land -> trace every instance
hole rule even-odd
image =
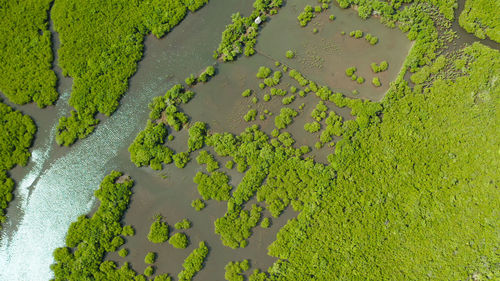
[[[468,0],[461,15],[456,18],[456,1],[389,1],[298,1],[258,0],[247,10],[225,20],[225,31],[208,35],[221,38],[213,57],[181,71],[158,93],[142,111],[143,118],[117,159],[128,164],[110,166],[94,194],[99,201],[69,226],[62,247],[55,248],[52,269],[55,280],[324,280],[361,279],[370,280],[483,280],[499,278],[498,238],[499,170],[500,52],[477,39],[465,43],[453,28],[457,23],[480,38],[483,33],[495,40],[494,13],[479,12],[490,4]],[[98,8],[102,11],[110,11],[128,27],[114,32],[128,34],[133,42],[121,41],[116,50],[133,52],[125,60],[117,56],[107,74],[76,74],[79,59],[100,57],[83,48],[78,55],[70,56],[72,43],[64,42],[77,26],[68,15],[69,3],[55,1],[50,13],[61,38],[61,65],[64,73],[74,78],[69,105],[76,108],[72,130],[56,128],[57,143],[71,145],[80,135],[86,139],[95,128],[97,111],[109,115],[119,109],[119,98],[127,92],[129,78],[141,68],[143,36],[149,32],[158,37],[181,28],[188,9],[193,12],[186,20],[220,2],[176,1],[174,16],[148,18],[152,7],[129,4]],[[31,117],[0,102],[5,125],[0,134],[2,163],[0,173],[2,209],[13,199],[13,183],[8,174],[16,165],[27,165],[33,139],[38,133]],[[117,72],[119,90],[109,94],[110,99],[89,107],[77,85],[105,85]],[[82,36],[70,42],[111,42],[116,34],[89,28],[90,36]],[[85,15],[89,9],[75,7],[72,13]],[[62,140],[63,131],[81,132]],[[109,51],[107,43],[98,48]],[[46,11],[49,5],[36,9]]]

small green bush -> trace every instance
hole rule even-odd
[[[372,84],[376,87],[380,87],[381,85],[381,83],[378,77],[374,77],[372,80]]]
[[[263,228],[267,228],[269,227],[271,223],[269,218],[267,217],[265,218],[261,221],[260,227],[261,226]]]
[[[248,97],[252,94],[252,90],[250,89],[248,89],[243,92],[242,93],[242,97]]]
[[[161,221],[163,217],[159,216],[158,216],[151,226],[150,229],[148,236],[148,240],[153,243],[162,243],[168,240],[169,233],[169,229],[168,225],[164,222]]]
[[[271,73],[272,72],[270,68],[263,66],[262,65],[259,69],[257,74],[256,75],[257,78],[264,79],[268,77]]]
[[[120,257],[125,257],[127,256],[129,252],[128,249],[124,248],[122,249],[118,252],[118,253]]]
[[[345,72],[347,76],[352,77],[353,75],[357,70],[357,68],[355,67],[350,67],[348,68],[347,68]]]
[[[183,249],[187,247],[188,243],[188,239],[186,235],[183,233],[176,233],[169,239],[169,243],[174,247],[179,249]]]
[[[176,154],[172,157],[174,161],[176,167],[180,168],[184,168],[186,164],[190,161],[189,154],[188,152],[181,152]]]
[[[257,114],[257,111],[254,109],[252,109],[248,111],[244,116],[244,120],[247,122],[254,121]]]
[[[329,18],[331,21],[335,20],[335,16],[334,15],[330,15]]]
[[[144,271],[144,275],[148,277],[149,277],[154,274],[154,267],[152,266],[148,266]]]
[[[188,219],[184,219],[180,221],[175,224],[174,227],[177,229],[189,229],[191,227],[191,223]]]
[[[146,253],[148,254],[146,255],[144,260],[146,264],[150,264],[150,265],[155,263],[156,259],[156,253],[152,252],[148,252],[150,253]]]
[[[286,51],[286,57],[289,59],[291,59],[295,57],[295,53],[291,50],[287,50],[289,51]],[[285,69],[284,71],[286,71]]]
[[[195,208],[196,211],[200,211],[205,208],[205,203],[200,199],[196,199],[192,201],[191,204],[192,207]]]
[[[122,235],[125,236],[133,236],[135,235],[135,231],[133,227],[131,225],[127,225],[123,227],[122,231]]]

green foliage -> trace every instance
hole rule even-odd
[[[311,113],[311,117],[318,121],[318,122],[326,118],[326,112],[328,109],[328,108],[323,101],[319,101],[315,108]]]
[[[285,54],[288,59],[291,59],[295,57],[295,52],[291,51],[293,50],[289,50],[285,52],[287,53]]]
[[[244,260],[240,262],[229,262],[225,267],[225,280],[232,281],[244,281],[245,279],[242,273],[246,271],[250,268],[250,265],[248,260]]]
[[[29,149],[37,129],[33,121],[28,115],[23,115],[20,111],[15,111],[10,107],[0,101],[0,224],[6,221],[5,210],[13,197],[12,192],[14,188],[14,184],[13,180],[9,178],[7,172],[17,165],[26,166],[30,154]]]
[[[212,66],[208,66],[199,76],[197,79],[198,82],[206,82],[212,77],[215,75],[215,68]]]
[[[349,141],[340,141],[336,144],[335,153],[329,156],[330,166],[335,169],[336,177],[323,189],[319,189],[296,219],[292,219],[279,232],[276,240],[269,248],[269,254],[280,259],[268,270],[273,280],[309,280],[313,275],[315,280],[329,280],[334,276],[349,276],[353,279],[368,280],[418,280],[432,278],[438,280],[465,280],[473,276],[486,279],[495,276],[497,257],[495,250],[498,243],[496,207],[500,197],[496,189],[499,160],[493,151],[497,151],[498,143],[495,115],[500,106],[498,86],[492,83],[499,74],[500,56],[498,52],[476,43],[465,50],[465,55],[474,58],[466,74],[453,81],[437,79],[422,94],[412,91],[403,79],[390,88],[389,96],[398,94],[399,98],[384,101],[383,122],[373,123],[353,135]],[[271,183],[271,192],[276,187]],[[269,198],[268,194],[259,197]],[[473,98],[470,93],[477,93]]]
[[[321,128],[321,124],[318,122],[315,121],[311,123],[306,123],[304,126],[304,130],[311,133],[318,132]]]
[[[365,79],[363,77],[359,76],[360,77],[357,77],[356,81],[359,85],[360,84],[364,83]]]
[[[191,223],[188,219],[184,219],[180,221],[175,224],[174,227],[177,229],[182,230],[191,228]]]
[[[374,45],[378,43],[378,38],[375,36],[374,36],[369,33],[365,35],[365,39],[372,45]]]
[[[135,231],[133,227],[131,225],[127,225],[123,227],[122,234],[124,236],[133,236],[135,235]]]
[[[256,117],[257,113],[258,112],[254,109],[250,109],[244,116],[243,119],[247,122],[254,121]]]
[[[264,218],[261,222],[260,226],[263,228],[269,228],[271,224],[270,220],[267,216],[266,218]]]
[[[205,208],[205,203],[200,199],[196,199],[192,201],[191,204],[192,207],[195,208],[196,211],[200,211]]]
[[[202,152],[201,150],[199,154],[196,159],[196,160],[198,163],[199,164],[205,164],[207,165],[206,168],[208,172],[212,172],[218,169],[219,169],[219,164],[210,153],[204,150]]]
[[[363,32],[360,30],[354,30],[356,31],[351,31],[349,34],[350,37],[356,37],[354,38],[358,39],[363,37]]]
[[[301,26],[304,27],[310,22],[315,15],[314,15],[312,6],[308,5],[307,4],[304,8],[303,12],[300,13],[297,19],[298,19]]]
[[[188,152],[181,152],[176,154],[172,157],[177,168],[184,168],[186,164],[190,161],[189,154]]]
[[[155,254],[157,253],[152,252],[148,252],[147,255],[146,255],[144,260],[146,264],[154,264],[156,260],[157,255]]]
[[[131,190],[133,183],[130,179],[122,180],[118,184],[117,180],[122,174],[118,172],[114,171],[107,175],[103,180],[99,188],[94,194],[100,201],[99,209],[90,217],[84,215],[80,216],[77,221],[73,222],[69,228],[66,238],[65,247],[57,248],[54,252],[54,258],[55,262],[51,267],[54,274],[54,280],[102,280],[107,276],[115,276],[115,279],[122,278],[121,280],[130,280],[135,274],[129,267],[127,263],[121,268],[117,270],[114,262],[104,260],[106,253],[115,251],[117,247],[117,242],[123,243],[123,238],[119,237],[123,230],[120,222],[129,203],[131,194]]]
[[[293,69],[289,71],[289,76],[297,81],[300,85],[301,86],[306,86],[309,82],[309,80],[308,80],[302,76],[302,74],[297,71]]]
[[[252,94],[252,90],[250,89],[245,90],[242,94],[242,97],[248,97]]]
[[[144,275],[147,277],[149,277],[154,274],[154,270],[155,271],[153,266],[150,266],[146,267],[144,271]]]
[[[224,200],[228,200],[230,197],[230,191],[232,190],[232,186],[229,185],[229,177],[225,173],[216,171],[211,174],[210,176],[204,173],[200,172],[197,173],[193,180],[197,184],[197,188],[200,194],[204,200],[214,199],[218,201]]]
[[[287,97],[285,97],[282,99],[282,103],[283,105],[287,105],[291,103],[295,100],[295,95],[291,95]]]
[[[500,1],[482,0],[466,0],[464,9],[463,10],[459,17],[459,23],[467,32],[472,33],[480,39],[484,39],[488,37],[492,40],[500,44],[500,19],[498,11],[500,10]]]
[[[172,163],[173,152],[171,149],[163,145],[168,134],[167,125],[178,131],[188,122],[188,116],[178,110],[177,106],[183,103],[187,103],[195,94],[190,91],[186,91],[182,85],[178,84],[167,91],[165,96],[155,97],[149,105],[150,110],[149,119],[147,122],[146,128],[137,135],[134,141],[128,148],[132,162],[139,167],[148,165],[155,170],[162,170],[162,163],[167,164]],[[189,130],[188,148],[193,151],[202,147],[206,133],[206,124],[197,121]]]
[[[148,234],[148,240],[153,243],[162,243],[168,240],[169,234],[169,228],[168,224],[162,221],[162,217],[158,216],[155,221],[154,221],[150,227],[150,230]]]
[[[255,52],[254,47],[256,43],[256,38],[259,31],[259,25],[255,22],[258,17],[261,21],[265,21],[267,14],[272,15],[276,14],[278,9],[282,4],[283,0],[255,0],[253,7],[255,8],[249,17],[241,17],[240,13],[236,13],[231,16],[232,24],[226,26],[226,28],[222,34],[222,40],[214,54],[214,58],[219,58],[225,61],[231,61],[235,59],[237,55],[243,52],[247,56],[252,56]]]
[[[178,281],[191,281],[195,274],[203,268],[203,264],[207,255],[209,251],[208,248],[203,241],[199,243],[199,247],[193,250],[190,254],[185,260],[183,264],[183,269],[178,275]]]
[[[345,72],[348,77],[352,77],[357,70],[357,68],[355,67],[351,67],[347,68]]]
[[[235,163],[231,160],[228,160],[230,161],[227,161],[225,166],[226,168],[231,170],[233,168],[234,164]]]
[[[51,6],[52,0],[43,0],[15,1],[3,0],[0,4],[0,16],[1,20],[0,27],[0,38],[2,38],[0,57],[0,89],[11,102],[18,104],[23,104],[35,101],[40,108],[52,104],[57,100],[58,96],[56,89],[57,78],[52,69],[53,56],[51,46],[51,33],[48,29],[48,12]]]
[[[189,242],[187,236],[183,233],[176,233],[169,239],[169,243],[174,247],[179,249],[183,249],[187,247]]]
[[[381,85],[380,79],[378,77],[374,77],[372,80],[372,84],[376,87],[380,87]]]
[[[188,147],[190,152],[200,149],[203,147],[207,133],[206,123],[200,122],[195,122],[189,129]]]
[[[333,14],[329,16],[329,18],[331,21],[335,20],[335,14],[334,16]]]
[[[271,95],[267,94],[266,93],[263,97],[263,99],[266,103],[267,102],[271,100]]]
[[[195,74],[191,74],[190,76],[185,79],[185,83],[189,86],[192,86],[196,84],[196,80],[197,81],[195,76],[193,75]]]
[[[269,77],[269,76],[272,72],[270,68],[263,66],[261,66],[258,71],[256,75],[257,78],[263,79]]]
[[[281,129],[283,129],[287,127],[293,120],[292,118],[297,116],[298,112],[291,108],[285,108],[287,107],[280,109],[280,113],[279,115],[275,117],[275,124],[276,128]]]
[[[262,208],[254,204],[253,204],[250,211],[243,210],[239,207],[235,206],[227,211],[224,217],[218,218],[215,222],[215,233],[220,235],[223,244],[234,249],[241,247],[245,247],[248,242],[245,240],[250,237],[252,228],[255,227],[260,219]]]
[[[118,252],[118,253],[120,257],[126,257],[129,253],[128,249],[124,248],[122,249]]]
[[[120,100],[128,87],[128,80],[136,71],[137,63],[142,57],[144,36],[150,32],[159,38],[168,32],[180,22],[187,15],[187,8],[183,1],[165,0],[148,0],[139,2],[129,1],[121,3],[96,1],[75,2],[68,0],[62,0],[54,3],[51,13],[55,29],[58,33],[62,43],[58,50],[59,64],[63,70],[63,74],[73,78],[73,84],[71,96],[69,103],[75,110],[71,112],[70,117],[62,117],[57,128],[57,143],[64,145],[70,145],[78,139],[84,138],[93,131],[98,122],[94,117],[98,112],[110,116],[117,108]],[[201,6],[207,1],[195,1],[195,5],[188,4],[192,8]]]

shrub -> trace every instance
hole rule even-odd
[[[169,239],[169,243],[174,247],[179,249],[183,249],[187,247],[188,243],[188,239],[186,235],[183,233],[176,233]]]
[[[283,105],[287,105],[291,103],[295,100],[295,95],[291,95],[291,96],[286,97],[282,99],[282,103]]]
[[[384,71],[388,69],[388,65],[387,61],[382,61],[380,64],[380,71]]]
[[[189,133],[188,144],[189,152],[191,152],[202,148],[205,142],[206,137],[207,133],[206,123],[200,122],[195,122],[189,129]]]
[[[311,21],[314,16],[312,6],[308,5],[306,5],[303,12],[300,13],[297,19],[298,19],[301,26],[304,27]]]
[[[208,172],[212,172],[218,169],[219,168],[219,164],[210,153],[204,150],[202,150],[196,158],[196,160],[198,163],[199,164],[205,164],[207,165],[206,168]]]
[[[234,165],[234,162],[232,160],[228,160],[230,161],[227,161],[225,167],[228,169],[232,169]]]
[[[148,254],[146,255],[144,260],[146,264],[154,264],[156,260],[156,253],[152,252],[148,252],[150,253],[146,253]]]
[[[250,89],[245,90],[242,94],[242,97],[248,97],[252,94],[252,90]]]
[[[127,225],[123,227],[122,231],[122,235],[125,236],[131,236],[135,235],[135,231],[133,227],[131,225]]]
[[[381,83],[378,77],[374,77],[372,80],[372,84],[377,87],[380,87],[381,85]]]
[[[287,50],[289,51],[286,51],[286,57],[289,59],[291,59],[295,57],[295,53],[291,50]]]
[[[200,199],[196,199],[192,201],[191,204],[192,207],[195,208],[196,211],[200,211],[205,208],[205,203]]]
[[[257,104],[258,100],[258,98],[254,96],[252,99],[252,103],[255,104]]]
[[[192,74],[187,78],[185,79],[185,83],[189,86],[193,86],[196,82],[196,77]]]
[[[144,275],[148,277],[149,277],[154,274],[154,267],[152,266],[148,266],[144,271]]]
[[[184,219],[180,221],[175,224],[174,227],[177,229],[189,229],[191,227],[191,223],[188,219]]]
[[[257,78],[263,79],[268,77],[271,73],[272,72],[270,68],[263,66],[261,66],[258,71],[256,75]]]
[[[247,122],[254,121],[257,114],[257,111],[255,109],[251,109],[245,114],[244,119]]]
[[[250,268],[249,260],[244,260],[240,262],[229,262],[225,267],[225,280],[232,281],[244,281],[244,275],[241,274],[246,271]]]
[[[175,154],[173,157],[176,167],[180,168],[184,168],[186,164],[190,161],[189,154],[188,152],[182,152]]]
[[[276,128],[280,129],[284,129],[285,128],[293,121],[293,117],[297,116],[298,112],[290,108],[282,108],[279,115],[275,117],[275,124]]]
[[[158,216],[151,226],[148,235],[148,240],[153,243],[162,243],[168,240],[169,233],[169,229],[168,225],[164,222],[161,221],[163,217],[159,216]]]
[[[313,28],[313,33],[316,33],[314,34],[318,33],[318,29],[317,28]]]
[[[183,265],[183,269],[178,275],[178,281],[191,281],[195,274],[203,268],[203,264],[208,253],[208,248],[203,241],[199,243],[199,247],[193,250],[189,256],[185,259]]]
[[[271,100],[271,96],[269,94],[265,94],[263,98],[264,101],[267,102]]]
[[[267,228],[269,227],[271,223],[269,218],[267,217],[265,218],[261,221],[260,227],[261,226],[263,228]]]
[[[330,15],[329,18],[331,21],[335,20],[335,16],[334,15]]]
[[[345,72],[347,76],[351,77],[356,72],[357,68],[355,67],[351,67],[347,68]]]
[[[357,78],[356,81],[358,84],[361,84],[365,82],[365,79],[364,78],[360,76],[360,77]]]
[[[120,257],[125,257],[127,256],[129,252],[128,249],[124,248],[122,249],[118,252],[118,253]]]
[[[318,5],[314,7],[314,12],[319,13],[322,11],[322,7]]]
[[[315,122],[310,123],[306,123],[304,126],[304,130],[311,133],[318,132],[321,128],[321,127],[320,123],[315,121]]]

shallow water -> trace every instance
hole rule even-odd
[[[128,93],[122,100],[122,106],[109,118],[104,119],[93,134],[86,139],[79,141],[69,149],[57,147],[53,136],[58,117],[67,113],[66,103],[61,99],[56,107],[38,111],[32,106],[14,106],[33,117],[39,128],[33,149],[33,161],[24,169],[15,169],[12,174],[18,184],[15,193],[15,199],[11,202],[8,212],[9,221],[5,224],[1,234],[0,249],[0,280],[48,280],[52,275],[49,267],[53,260],[52,253],[55,248],[64,245],[64,237],[70,223],[80,215],[90,211],[94,203],[93,193],[105,174],[114,169],[121,170],[131,162],[116,161],[119,152],[125,151],[146,120],[148,113],[147,105],[153,97],[163,94],[175,82],[179,82],[189,74],[188,70],[200,70],[212,62],[212,52],[218,44],[222,30],[233,12],[249,10],[250,5],[243,1],[232,1],[212,0],[208,6],[197,12],[196,16],[190,15],[177,27],[163,39],[159,40],[147,36],[144,59],[139,63],[138,73],[131,78]]]
[[[219,43],[221,33],[230,20],[231,13],[238,11],[248,14],[251,9],[252,1],[211,0],[209,4],[194,15],[190,15],[164,39],[158,40],[150,36],[146,36],[144,59],[139,63],[138,72],[130,79],[130,87],[116,113],[102,121],[92,135],[69,148],[59,148],[53,140],[58,117],[68,113],[67,99],[71,81],[62,78],[59,91],[67,94],[54,107],[38,111],[33,105],[15,107],[33,116],[39,128],[30,163],[26,168],[15,168],[11,174],[18,184],[8,214],[9,220],[4,226],[0,243],[0,274],[0,280],[48,280],[52,275],[49,268],[54,248],[64,245],[64,237],[70,223],[79,216],[96,208],[93,192],[104,176],[112,170],[125,171],[135,182],[134,195],[123,222],[134,226],[137,235],[128,238],[125,247],[130,249],[130,255],[124,259],[112,252],[107,258],[119,262],[130,261],[134,269],[141,273],[145,268],[144,257],[148,251],[158,252],[157,273],[168,272],[176,276],[184,259],[201,240],[207,241],[210,251],[205,268],[195,276],[195,280],[223,280],[226,262],[250,258],[252,268],[266,269],[276,260],[267,255],[267,247],[274,239],[279,229],[296,214],[289,208],[278,219],[273,219],[270,229],[254,228],[247,248],[235,250],[223,246],[218,235],[214,233],[214,220],[224,215],[227,204],[210,200],[203,212],[196,212],[189,203],[199,196],[192,179],[197,171],[204,170],[195,162],[196,152],[192,156],[192,161],[181,171],[171,164],[162,173],[145,168],[137,168],[130,162],[127,148],[139,131],[143,129],[148,115],[148,104],[152,97],[164,94],[173,84],[182,81],[191,73],[198,73],[206,66],[214,63],[212,53]],[[333,23],[327,20],[330,10],[314,19],[305,30],[298,27],[297,16],[307,1],[298,1],[288,5],[265,26],[256,47],[261,53],[249,58],[241,57],[235,62],[217,65],[219,73],[208,83],[195,86],[196,97],[182,108],[194,121],[203,121],[209,123],[211,131],[239,133],[250,124],[259,124],[265,132],[270,133],[274,126],[274,118],[282,107],[281,98],[276,96],[267,104],[261,99],[267,89],[260,91],[257,86],[259,82],[255,75],[260,65],[272,67],[276,59],[291,65],[312,79],[344,92],[360,88],[360,97],[377,100],[382,98],[388,83],[397,73],[411,44],[401,32],[387,28],[373,20],[363,21],[352,10],[332,9],[337,18]],[[154,214],[163,214],[171,226],[185,217],[193,221],[193,227],[186,231],[192,243],[186,250],[175,249],[167,243],[158,246],[147,241],[147,234]],[[289,107],[297,109],[302,102],[307,105],[287,130],[297,139],[297,147],[304,144],[313,146],[319,136],[303,131],[303,124],[312,120],[309,115],[319,99],[312,95],[302,98],[298,97]],[[385,85],[380,88],[372,88],[369,63],[389,60],[389,70],[379,75]],[[340,35],[340,30],[350,31],[358,28],[378,36],[381,40],[374,48],[363,39],[355,39]],[[323,68],[308,67],[305,50],[317,38],[324,46],[311,49],[324,59]],[[268,109],[275,114],[264,121],[244,122],[243,116],[249,108],[259,109],[259,114]],[[345,68],[358,63],[359,73],[368,80],[361,87],[344,76]],[[185,151],[187,130],[173,133],[175,139],[167,144],[177,151]],[[241,97],[241,92],[248,88],[253,88],[261,101],[256,105]],[[326,163],[326,155],[331,152],[331,147],[311,152],[317,161]],[[223,168],[230,175],[232,185],[237,186],[243,174]],[[340,109],[328,103],[329,108],[345,118],[351,118],[348,109]],[[294,44],[298,58],[288,61],[283,55]],[[298,85],[285,75],[279,87],[289,89],[290,85]],[[313,36],[311,29],[318,26],[320,33]],[[221,168],[228,159],[218,158]],[[396,52],[386,53],[388,47],[395,48]],[[162,179],[160,174],[166,174],[168,179]],[[253,198],[246,207],[256,202]]]

